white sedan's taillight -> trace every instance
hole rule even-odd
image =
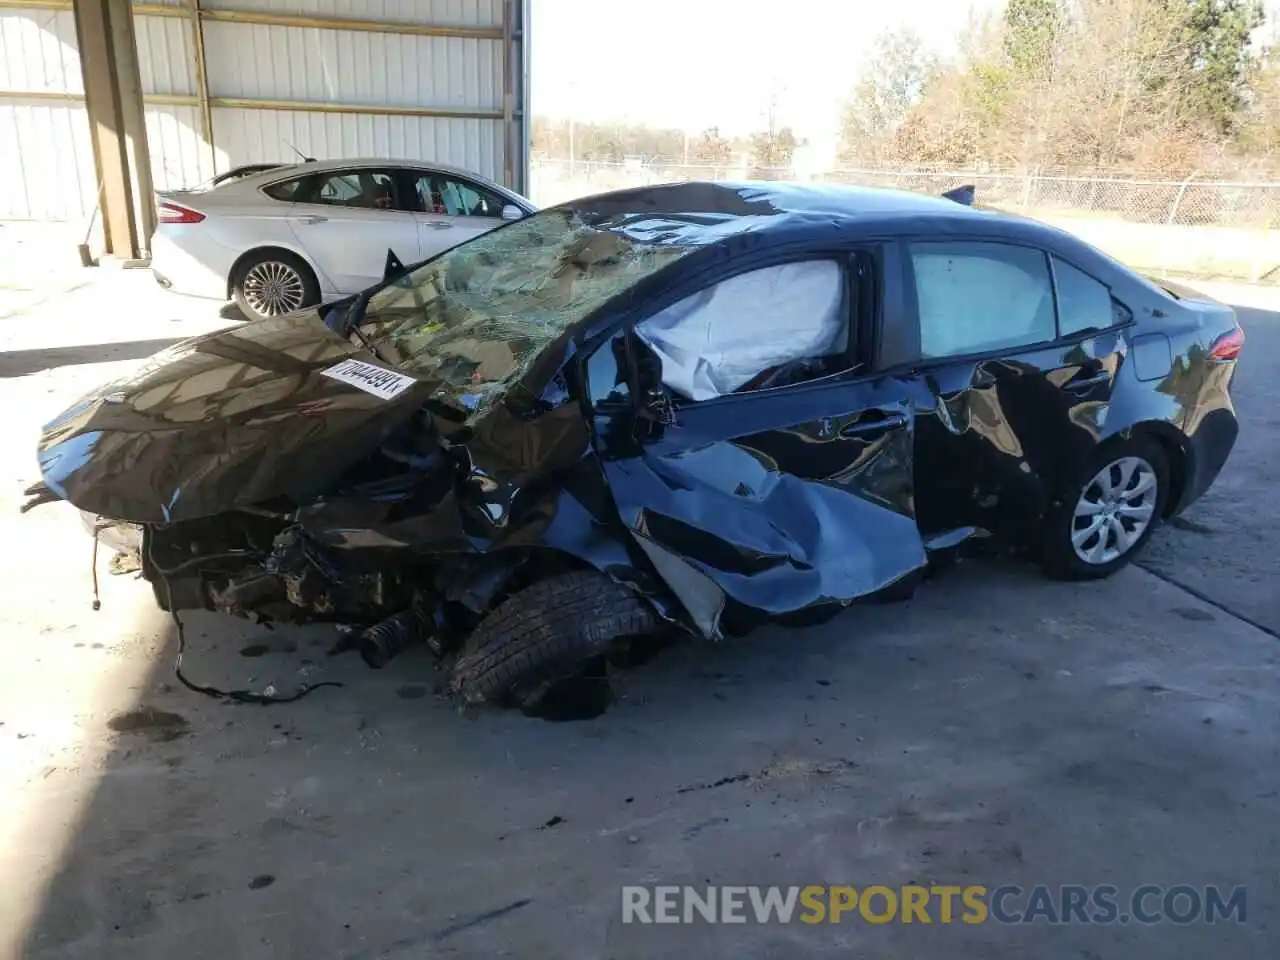
[[[158,222],[166,224],[186,224],[199,223],[205,219],[205,215],[199,212],[171,202],[161,202],[158,206]]]

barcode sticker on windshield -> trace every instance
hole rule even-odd
[[[348,359],[330,368],[320,371],[322,375],[348,384],[373,395],[389,400],[404,392],[417,382],[412,378],[376,365],[352,359]]]

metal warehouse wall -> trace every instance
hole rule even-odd
[[[73,14],[70,9],[0,10],[0,218],[52,220],[79,219],[92,211],[95,190],[94,163],[86,113]]]
[[[461,166],[527,191],[528,0],[166,0],[132,5],[154,185],[159,190],[193,184],[244,162],[296,159],[292,147],[317,158],[379,156],[430,159]],[[0,219],[80,219],[93,212],[96,186],[71,3],[66,0],[0,0]]]

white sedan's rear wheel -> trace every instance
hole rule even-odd
[[[285,251],[265,250],[251,256],[240,263],[232,280],[233,299],[244,314],[252,320],[283,315],[316,304],[320,299],[318,283],[310,267],[298,257]]]

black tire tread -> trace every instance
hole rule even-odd
[[[531,690],[594,656],[604,653],[612,639],[652,632],[658,624],[654,611],[635,593],[595,570],[574,571],[540,581],[506,599],[479,624],[467,641],[453,668],[453,688],[466,702],[499,701],[514,693]]]

